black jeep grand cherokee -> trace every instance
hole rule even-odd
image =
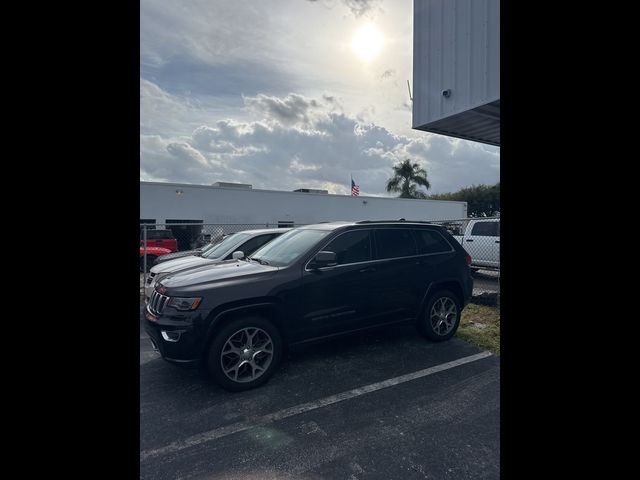
[[[286,346],[332,335],[380,325],[406,321],[414,321],[420,332],[432,341],[443,341],[453,336],[458,327],[462,310],[472,294],[472,280],[469,267],[471,259],[459,243],[442,227],[426,223],[399,221],[328,222],[293,229],[257,250],[250,258],[235,260],[166,277],[156,287],[146,308],[146,330],[164,359],[177,363],[205,365],[215,381],[228,390],[237,391],[263,385],[274,372]]]

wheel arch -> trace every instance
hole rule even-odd
[[[268,298],[260,298],[244,302],[227,304],[219,307],[210,313],[205,343],[202,353],[202,357],[206,356],[210,344],[215,336],[216,332],[235,319],[253,315],[262,317],[270,321],[279,332],[285,346],[288,342],[281,305],[277,300]]]
[[[461,309],[463,308],[464,300],[463,288],[459,280],[453,279],[447,279],[440,281],[431,283],[428,287],[422,299],[417,316],[418,319],[424,314],[427,304],[432,296],[439,291],[444,290],[449,290],[456,295]]]

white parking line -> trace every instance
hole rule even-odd
[[[421,370],[375,383],[292,407],[248,421],[240,422],[201,433],[156,449],[145,450],[140,453],[140,461],[175,452],[236,433],[244,431],[279,420],[310,411],[379,390],[430,375],[491,356],[490,352],[484,352],[465,357]]]

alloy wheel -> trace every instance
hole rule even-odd
[[[441,297],[435,301],[431,309],[429,319],[433,330],[437,335],[444,336],[448,334],[453,329],[456,324],[458,316],[458,310],[455,302],[450,297]]]
[[[222,370],[227,377],[233,381],[243,383],[253,381],[262,376],[272,362],[274,351],[273,341],[267,332],[257,327],[246,327],[236,332],[229,337],[222,348],[220,359]]]

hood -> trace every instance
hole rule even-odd
[[[163,255],[163,261],[166,261],[183,257],[192,256],[197,256],[197,254],[201,251],[196,249],[196,250],[174,252],[167,255]]]
[[[191,255],[165,261],[158,264],[151,268],[151,272],[155,274],[166,273],[174,273],[182,270],[199,266],[218,264],[220,260],[213,260]]]
[[[170,289],[185,287],[194,288],[202,287],[217,282],[231,279],[233,280],[241,278],[245,281],[248,277],[274,274],[278,271],[278,267],[262,265],[257,262],[249,262],[242,260],[231,260],[215,264],[193,268],[180,272],[173,273],[163,278],[159,282],[161,285]]]

